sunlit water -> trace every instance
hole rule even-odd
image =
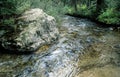
[[[46,45],[42,47],[36,52],[32,54],[25,55],[5,54],[0,54],[0,77],[120,77],[120,32],[116,31],[111,28],[104,28],[98,27],[98,25],[86,19],[74,18],[75,17],[65,16],[63,19],[62,24],[59,30],[60,30],[60,37],[59,41],[55,44],[50,46]]]

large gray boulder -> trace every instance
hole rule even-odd
[[[58,38],[59,34],[58,29],[56,27],[56,22],[54,18],[54,17],[48,15],[40,9],[36,8],[37,9],[32,9],[28,11],[27,11],[18,18],[16,19],[17,21],[16,26],[15,26],[11,29],[12,28],[7,29],[8,27],[6,29],[6,30],[1,28],[0,31],[0,42],[2,47],[8,50],[10,50],[20,52],[31,52],[36,50],[40,47],[46,44],[50,44],[55,42]],[[14,31],[11,30],[13,29]]]

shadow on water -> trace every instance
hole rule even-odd
[[[1,45],[0,47],[0,54],[4,54],[17,55],[29,55],[35,53],[33,52],[26,51],[22,52],[15,51],[4,49]]]

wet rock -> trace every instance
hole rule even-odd
[[[10,31],[6,33],[2,30],[0,32],[0,42],[3,48],[6,48],[4,49],[20,52],[26,52],[26,51],[30,52],[34,51],[43,45],[48,44],[50,44],[54,42],[58,39],[59,33],[57,28],[56,27],[56,22],[54,18],[54,17],[48,15],[40,9],[32,9],[28,11],[27,10],[24,14],[23,13],[21,17],[17,18],[18,22],[17,22],[16,26],[12,27],[16,30],[12,31]],[[8,29],[11,30],[13,29]]]
[[[116,45],[114,47],[116,48],[120,48],[120,44]]]

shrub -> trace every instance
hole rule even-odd
[[[64,9],[64,5],[61,1],[61,0],[60,1],[52,0],[31,0],[32,4],[31,7],[34,8],[38,8],[43,9],[43,11],[52,16],[55,17],[58,23],[62,20],[61,19],[60,17],[65,14],[66,10],[66,6]]]
[[[120,15],[119,11],[118,11],[113,8],[107,8],[106,10],[101,12],[102,13],[98,16],[98,20],[104,23],[111,24],[120,24]]]
[[[0,3],[0,19],[1,17],[0,23],[3,25],[13,25],[15,22],[15,17],[16,17],[25,11],[25,10],[29,8],[31,4],[29,0],[1,0]]]
[[[0,1],[0,16],[8,15],[7,16],[9,15],[20,14],[24,11],[30,7],[30,1],[28,0],[4,0]]]

